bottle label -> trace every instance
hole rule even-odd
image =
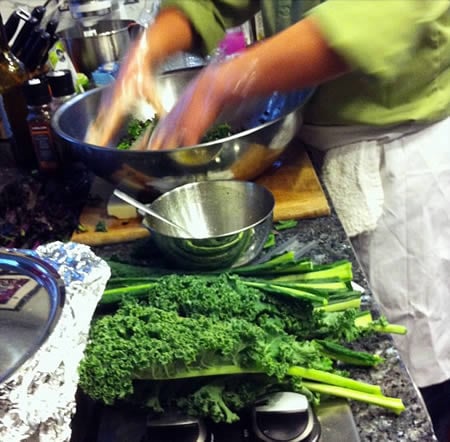
[[[51,128],[49,124],[40,120],[39,122],[29,122],[30,133],[37,158],[41,169],[56,169],[59,165],[58,155],[53,137]]]

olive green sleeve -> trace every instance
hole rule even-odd
[[[338,53],[354,68],[368,74],[389,80],[394,77],[403,64],[409,62],[416,52],[417,47],[423,44],[421,31],[431,22],[449,11],[450,0],[328,0],[309,12],[310,16],[314,19],[331,47]]]
[[[209,54],[213,50],[224,35],[225,29],[240,25],[253,16],[259,8],[259,2],[254,0],[163,0],[161,4],[161,8],[175,7],[182,11],[189,19],[194,30],[200,38],[200,47],[198,49],[205,55]]]

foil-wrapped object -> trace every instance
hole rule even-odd
[[[65,283],[66,298],[61,316],[52,333],[36,353],[21,366],[19,370],[0,386],[0,441],[5,442],[64,442],[71,440],[71,422],[76,409],[75,395],[78,383],[77,369],[85,348],[92,316],[110,275],[110,269],[106,262],[94,254],[88,246],[72,243],[54,242],[40,247],[33,252],[54,266]]]

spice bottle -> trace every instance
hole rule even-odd
[[[53,112],[57,110],[60,106],[70,99],[76,95],[74,84],[72,76],[71,71],[67,69],[62,70],[56,70],[48,72],[46,76],[49,83],[51,93],[52,97],[52,106]]]
[[[47,80],[43,76],[29,80],[25,85],[24,90],[28,109],[27,122],[29,131],[34,149],[38,162],[38,166],[40,170],[45,172],[56,171],[60,165],[60,160],[51,125],[52,109],[51,104],[52,100]]]

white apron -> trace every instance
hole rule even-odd
[[[405,336],[393,336],[396,345],[416,384],[421,388],[450,380],[450,117],[440,122],[428,126],[406,125],[385,129],[315,127],[303,126],[300,135],[304,143],[326,151],[323,169],[323,179],[337,213],[353,245],[356,254],[382,312],[390,322],[406,325],[409,333]]]

